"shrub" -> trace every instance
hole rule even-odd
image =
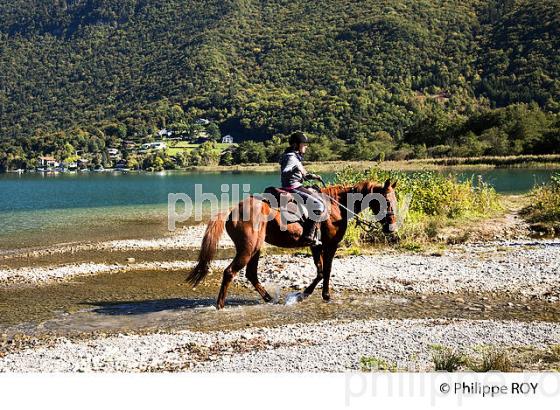
[[[551,178],[549,183],[535,187],[530,193],[531,201],[531,205],[526,208],[522,212],[530,222],[534,223],[539,222],[549,222],[556,223],[560,222],[560,173],[555,173]]]
[[[512,372],[512,365],[509,353],[505,350],[501,350],[495,347],[484,346],[479,349],[481,354],[480,360],[471,359],[469,365],[470,369],[475,372],[487,372],[491,371]]]
[[[351,184],[364,180],[377,181],[381,183],[387,179],[398,180],[397,196],[399,201],[404,200],[407,195],[412,194],[409,212],[429,216],[443,216],[455,218],[469,214],[480,215],[485,215],[499,207],[495,190],[480,179],[475,184],[472,180],[460,181],[454,176],[432,171],[420,171],[407,173],[399,171],[387,171],[374,167],[367,171],[357,171],[350,167],[346,167],[336,174],[336,183]]]
[[[453,349],[439,345],[432,345],[432,358],[436,371],[441,371],[454,372],[458,370],[465,362],[465,357],[454,349]]]
[[[430,241],[436,239],[440,228],[444,225],[446,220],[451,221],[469,217],[483,217],[491,215],[500,208],[498,197],[494,189],[480,179],[475,182],[473,180],[459,181],[456,176],[430,171],[411,172],[389,171],[381,170],[377,167],[364,171],[358,171],[350,167],[346,167],[336,174],[336,182],[343,184],[353,184],[366,179],[382,183],[387,179],[398,180],[397,195],[399,206],[396,215],[407,216],[399,231],[400,239],[409,239],[416,242],[420,240]],[[385,241],[385,237],[381,231],[381,227],[378,223],[371,232],[365,233],[361,230],[355,231],[355,224],[350,224],[348,231],[348,242],[352,245],[356,245],[358,241],[381,242]],[[408,210],[402,208],[407,204],[406,197],[410,198]]]

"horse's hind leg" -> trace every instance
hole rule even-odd
[[[257,274],[259,257],[260,257],[260,250],[258,250],[252,257],[249,262],[246,269],[246,277],[255,288],[265,302],[271,302],[272,298],[262,285],[259,282]]]
[[[317,269],[317,276],[313,281],[304,291],[304,295],[307,296],[311,295],[317,285],[323,278],[323,265],[322,248],[318,247],[313,247],[312,250],[313,259]]]
[[[233,279],[241,269],[247,265],[251,258],[251,253],[245,250],[237,253],[233,260],[228,267],[224,270],[222,283],[221,286],[217,301],[217,308],[221,310],[224,306],[228,288],[230,284]]]
[[[336,246],[325,249],[323,256],[324,260],[323,282],[322,293],[322,297],[324,301],[330,301],[330,287],[329,285],[333,259],[337,250]]]

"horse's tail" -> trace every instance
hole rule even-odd
[[[217,247],[219,240],[223,233],[225,225],[225,217],[226,213],[219,213],[215,218],[208,223],[203,239],[197,265],[192,270],[187,276],[186,281],[194,286],[195,286],[201,282],[205,278],[209,271],[210,263],[216,255]]]

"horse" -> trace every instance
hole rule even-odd
[[[278,247],[291,248],[303,247],[300,240],[302,233],[301,223],[294,223],[282,226],[280,211],[265,201],[252,195],[242,201],[228,211],[217,214],[208,224],[202,242],[197,264],[188,274],[186,280],[195,287],[205,278],[210,269],[210,263],[216,254],[219,240],[225,229],[235,245],[236,255],[224,271],[221,285],[216,304],[217,309],[224,308],[228,287],[239,271],[246,267],[246,277],[265,302],[269,302],[273,299],[259,281],[257,272],[260,253],[264,242]],[[397,203],[395,190],[397,183],[386,180],[384,184],[379,184],[366,180],[353,185],[336,185],[322,188],[321,192],[329,201],[328,214],[320,227],[322,245],[310,247],[317,272],[316,277],[303,293],[303,297],[309,297],[322,280],[322,297],[325,302],[330,300],[329,284],[333,259],[347,229],[349,220],[363,210],[369,208],[381,223],[385,234],[394,235],[397,229],[396,216]],[[369,194],[380,194],[386,201],[385,213],[379,196],[374,199]],[[361,204],[351,200],[350,194],[355,194],[364,199]]]

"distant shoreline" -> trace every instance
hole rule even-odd
[[[377,166],[385,170],[394,170],[423,171],[447,169],[514,168],[527,168],[560,169],[560,154],[544,155],[495,156],[467,157],[432,158],[395,161],[328,161],[306,162],[306,167],[315,172],[334,172],[346,167],[364,170]],[[250,164],[193,166],[169,171],[214,172],[277,172],[279,168],[278,163],[249,163]],[[107,168],[102,172],[124,172],[121,170]],[[126,170],[125,172],[154,172],[143,170]],[[0,173],[18,173],[17,169]],[[39,173],[42,171],[30,171]]]

